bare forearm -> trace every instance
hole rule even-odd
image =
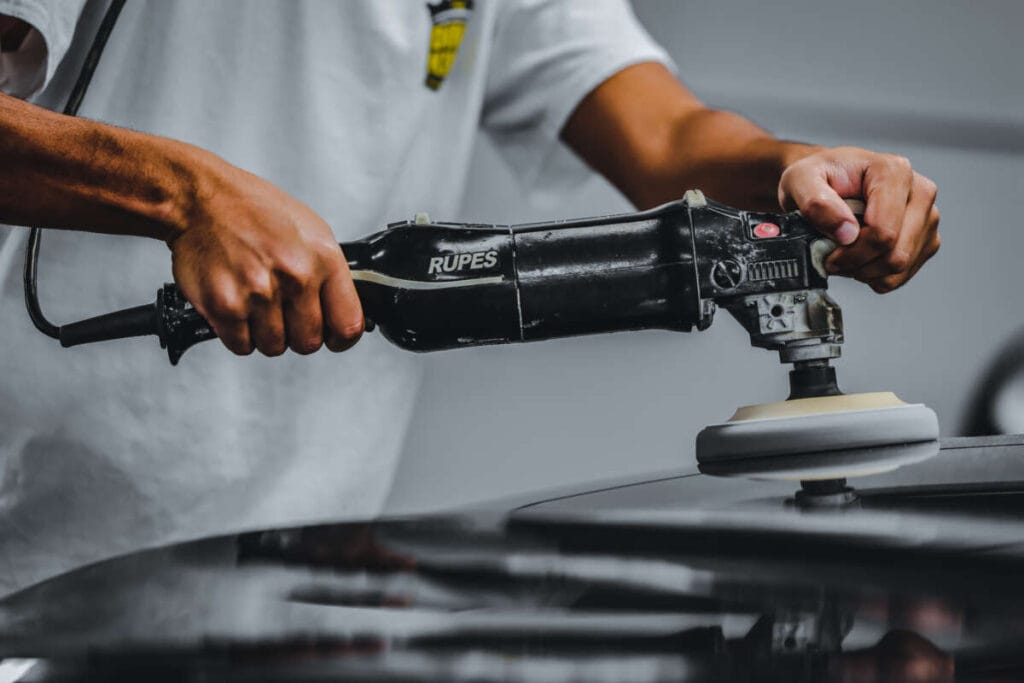
[[[215,156],[186,144],[83,119],[60,115],[5,95],[0,95],[0,223],[137,235],[169,240],[186,227],[201,184],[201,170],[216,163]]]
[[[0,94],[0,222],[153,237],[169,242],[175,283],[231,350],[244,355],[257,349],[268,355],[278,355],[288,348],[308,354],[325,344],[336,352],[350,347],[361,335],[364,324],[360,303],[343,254],[329,226],[311,209],[268,182],[192,145],[85,120],[59,115]]]
[[[779,209],[778,184],[784,169],[794,161],[817,151],[816,147],[776,139],[742,116],[726,111],[702,109],[680,119],[672,129],[672,138],[665,146],[664,156],[652,165],[652,172],[643,177],[636,190],[638,200],[647,205],[655,205],[678,197],[680,188],[696,187],[718,200],[734,206],[751,209],[774,210]]]
[[[563,138],[586,162],[606,177],[638,207],[645,208],[678,198],[686,188],[699,188],[715,199],[744,208],[778,208],[777,189],[781,173],[790,163],[817,150],[812,146],[780,141],[739,114],[708,109],[677,81],[668,70],[657,64],[641,64],[629,68],[610,79],[583,101],[564,128]]]
[[[913,170],[907,158],[851,147],[824,148],[777,140],[753,123],[736,114],[708,109],[662,65],[646,62],[622,70],[585,97],[562,130],[563,140],[639,207],[649,207],[678,198],[687,188],[702,188],[710,197],[743,209],[799,209],[817,229],[840,245],[825,264],[830,271],[867,282],[875,291],[886,292],[903,285],[940,247],[935,183]],[[866,203],[861,222],[843,198],[863,198]]]

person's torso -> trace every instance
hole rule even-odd
[[[238,358],[214,342],[191,349],[173,369],[152,337],[64,351],[34,330],[23,309],[20,272],[25,230],[0,227],[0,345],[0,557],[8,566],[0,586],[21,585],[51,571],[134,547],[247,526],[374,515],[385,498],[419,377],[416,361],[372,334],[341,357],[322,351],[310,357]],[[152,0],[127,3],[110,39],[79,115],[194,143],[276,184],[312,207],[331,225],[340,241],[361,237],[420,210],[449,219],[458,208],[482,103],[494,4],[477,0],[469,10],[457,3],[260,0]],[[159,284],[171,279],[167,246],[151,240],[50,230],[43,238],[39,288],[45,313],[59,323],[153,300]],[[91,39],[78,35],[52,85],[37,101],[59,110]]]

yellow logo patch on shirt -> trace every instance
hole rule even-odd
[[[473,0],[441,0],[437,4],[427,4],[432,22],[425,85],[432,90],[438,90],[454,65],[459,47],[462,41],[468,19],[473,7]]]

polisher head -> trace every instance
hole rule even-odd
[[[696,446],[699,469],[706,474],[792,480],[835,479],[878,473],[928,458],[938,452],[938,422],[934,411],[921,404],[906,404],[890,392],[824,396],[742,407],[725,423],[708,426],[698,434]]]

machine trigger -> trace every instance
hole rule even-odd
[[[863,200],[854,198],[845,198],[844,201],[857,217],[863,217],[866,208],[866,204]]]
[[[827,238],[819,238],[812,242],[809,247],[811,264],[815,271],[823,278],[827,278],[828,274],[825,268],[825,262],[827,258],[838,246],[835,242]]]

